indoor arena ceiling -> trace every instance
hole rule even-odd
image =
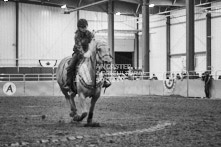
[[[18,1],[18,2],[35,4],[51,6],[60,7],[66,4],[68,11],[71,12],[80,9],[91,11],[102,12],[107,12],[107,8],[108,6],[107,4],[108,0],[8,0],[11,1]],[[113,0],[114,2],[114,13],[120,12],[121,14],[126,15],[132,15],[141,14],[141,10],[142,2],[144,0]],[[182,7],[185,7],[185,1],[187,0],[150,0],[150,4],[154,4],[154,7],[150,7],[150,14],[155,14],[159,13],[161,14],[165,12],[166,11],[168,11]],[[204,7],[208,6],[210,2],[219,1],[221,0],[195,0],[195,5],[198,5]]]

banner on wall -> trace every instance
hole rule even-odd
[[[50,59],[52,60],[48,59],[41,59],[40,58],[39,63],[42,67],[55,67],[57,63],[57,60],[54,60]]]
[[[168,92],[170,93],[173,92],[175,87],[176,81],[174,78],[168,78],[170,79],[165,79],[163,82],[164,87],[167,93]]]

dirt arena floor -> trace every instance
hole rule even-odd
[[[0,146],[16,146],[47,147],[70,147],[74,146],[79,147],[106,147],[110,146],[119,147],[141,146],[150,147],[154,146],[171,147],[180,147],[184,146],[199,147],[221,146],[221,100],[199,99],[191,99],[175,96],[171,97],[155,96],[130,96],[122,97],[101,97],[96,104],[94,115],[94,121],[100,123],[101,127],[84,127],[86,119],[81,123],[75,123],[71,122],[69,105],[63,97],[0,97]],[[89,103],[89,99],[86,101]]]

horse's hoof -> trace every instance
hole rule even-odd
[[[85,113],[82,113],[81,117],[82,121],[87,115],[87,112],[83,112]]]
[[[100,124],[101,123],[88,123],[83,126],[85,127],[101,127]]]
[[[82,117],[76,114],[77,115],[73,116],[73,121],[78,121],[79,123],[79,121],[81,118]]]
[[[69,117],[73,117],[77,114],[76,113],[72,111],[69,115],[71,116]]]
[[[73,116],[73,121],[81,122],[87,115],[87,113],[85,111],[84,114],[83,112],[81,116],[77,115]]]

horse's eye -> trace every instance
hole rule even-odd
[[[101,48],[97,48],[97,51],[101,51]]]

